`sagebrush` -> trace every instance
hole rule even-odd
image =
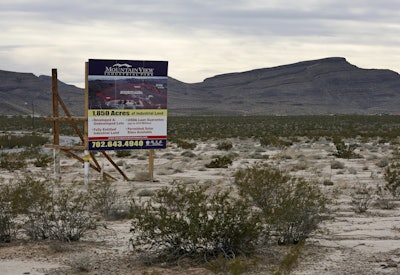
[[[196,185],[190,186],[177,183],[171,188],[164,188],[160,190],[145,203],[132,202],[132,244],[137,251],[146,252],[163,260],[173,261],[183,256],[188,256],[203,259],[220,255],[246,255],[252,253],[258,244],[261,235],[265,233],[260,218],[260,213],[252,209],[251,205],[242,199],[233,197],[229,191],[215,190],[211,191],[208,185]]]
[[[278,238],[278,243],[295,243],[307,237],[311,231],[315,229],[326,213],[328,200],[315,183],[307,181],[305,179],[293,177],[289,173],[272,167],[256,164],[245,169],[238,170],[235,174],[235,182],[239,189],[239,193],[244,197],[249,199],[252,203],[262,211],[264,220],[271,230]]]

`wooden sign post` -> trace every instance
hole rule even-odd
[[[58,84],[57,69],[52,69],[52,103],[53,117],[59,117],[58,104]],[[53,148],[54,164],[54,179],[59,181],[60,177],[60,149],[55,147]],[[59,145],[59,133],[60,135],[59,126],[59,121],[57,120],[53,120],[53,144],[55,145]]]

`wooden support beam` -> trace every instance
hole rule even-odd
[[[76,134],[80,137],[81,141],[84,141],[84,137],[80,131],[76,123],[75,124],[75,120],[69,120],[70,123],[74,130]],[[67,117],[71,117],[71,115],[68,110],[62,99],[58,95],[58,101],[62,107],[64,111],[67,116]]]
[[[84,159],[67,149],[60,149],[63,151],[74,158],[78,160],[82,163],[84,163]],[[100,168],[97,167],[92,164],[90,164],[90,166],[93,170],[94,169],[99,172],[102,172]],[[116,178],[107,173],[103,171],[103,174],[108,177],[114,180],[116,180]]]
[[[59,117],[58,102],[58,82],[57,69],[52,69],[52,103],[53,117]],[[55,145],[59,145],[59,137],[60,133],[59,128],[59,121],[54,119],[53,124],[53,144]]]
[[[89,151],[89,154],[92,160],[95,164],[97,168],[101,170],[101,167],[98,162],[94,154],[94,153]]]
[[[58,103],[58,82],[57,69],[52,69],[52,106],[53,114],[54,118],[59,116]],[[55,148],[53,149],[54,163],[54,178],[55,180],[59,180],[60,176],[60,158],[59,149]],[[60,139],[59,138],[60,134],[59,121],[54,120],[53,123],[53,145],[58,146],[59,144]]]
[[[88,150],[88,108],[89,104],[88,99],[88,61],[85,64],[85,105],[84,107],[85,117],[72,117],[66,106],[58,93],[58,86],[57,69],[52,69],[52,100],[53,116],[44,118],[47,120],[52,121],[53,125],[53,144],[45,145],[46,147],[54,149],[55,155],[55,168],[55,173],[57,170],[59,175],[60,164],[56,165],[56,158],[59,163],[59,155],[58,151],[61,150],[85,164],[85,159],[70,151],[73,150],[78,150],[83,151]],[[83,143],[83,145],[69,146],[60,145],[60,130],[59,125],[60,121],[68,121],[74,129],[76,134],[78,135]],[[103,172],[93,152],[89,152],[91,158],[94,164],[90,163],[89,167],[99,172]],[[105,151],[100,151],[106,158],[118,171],[124,178],[125,180],[129,180],[125,173],[118,167],[113,160],[109,157]],[[84,133],[82,134],[75,121],[84,121]],[[60,117],[59,114],[58,103],[62,107],[66,117]],[[117,179],[106,173],[102,174],[115,180]]]
[[[116,165],[114,161],[109,157],[105,151],[101,151],[102,153],[109,161],[119,172],[124,178],[124,179],[128,181],[129,179],[125,174],[118,166],[119,165]]]

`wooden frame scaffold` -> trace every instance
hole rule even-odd
[[[85,78],[85,104],[84,102],[85,114],[83,117],[73,117],[64,103],[58,92],[58,82],[57,69],[52,69],[52,108],[53,116],[45,119],[52,121],[53,127],[53,144],[47,145],[47,147],[54,149],[54,179],[60,179],[60,162],[59,151],[62,151],[93,169],[103,174],[103,176],[114,180],[117,179],[104,171],[98,162],[93,152],[87,151],[88,145],[88,118],[87,114],[88,106],[88,65],[86,62],[85,71],[86,69]],[[75,132],[79,137],[83,145],[68,146],[60,145],[60,121],[68,121],[71,125]],[[125,174],[105,151],[99,151],[127,181],[129,178]],[[84,121],[84,131],[83,135],[76,122],[79,121]],[[65,113],[65,117],[60,117],[59,110],[59,104]],[[77,150],[84,151],[84,156],[82,157],[74,153]],[[152,168],[150,168],[150,179],[152,182]],[[152,166],[152,160],[150,160],[149,166]],[[87,179],[85,179],[85,183],[87,183]],[[91,158],[92,164],[90,161]]]

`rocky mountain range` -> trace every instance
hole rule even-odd
[[[363,69],[351,64],[343,57],[331,57],[322,59],[307,61],[291,64],[236,73],[229,73],[207,78],[202,82],[190,84],[169,77],[168,84],[168,114],[173,115],[310,115],[333,114],[400,114],[400,75],[394,71],[382,69]],[[9,72],[0,70],[0,95],[3,100],[0,101],[0,114],[7,115],[25,114],[46,115],[51,115],[51,76],[36,76],[30,73]],[[80,88],[59,81],[59,93],[73,115],[83,115],[84,90]]]
[[[0,115],[25,115],[46,116],[51,116],[52,112],[52,90],[51,92],[52,81],[51,76],[46,76],[42,75],[38,77],[31,73],[23,73],[6,71],[0,70],[0,99]],[[58,87],[59,93],[70,112],[74,115],[83,115],[84,111],[84,90],[75,86],[66,84],[61,81],[58,81]],[[60,108],[60,114],[63,114],[61,107]]]

